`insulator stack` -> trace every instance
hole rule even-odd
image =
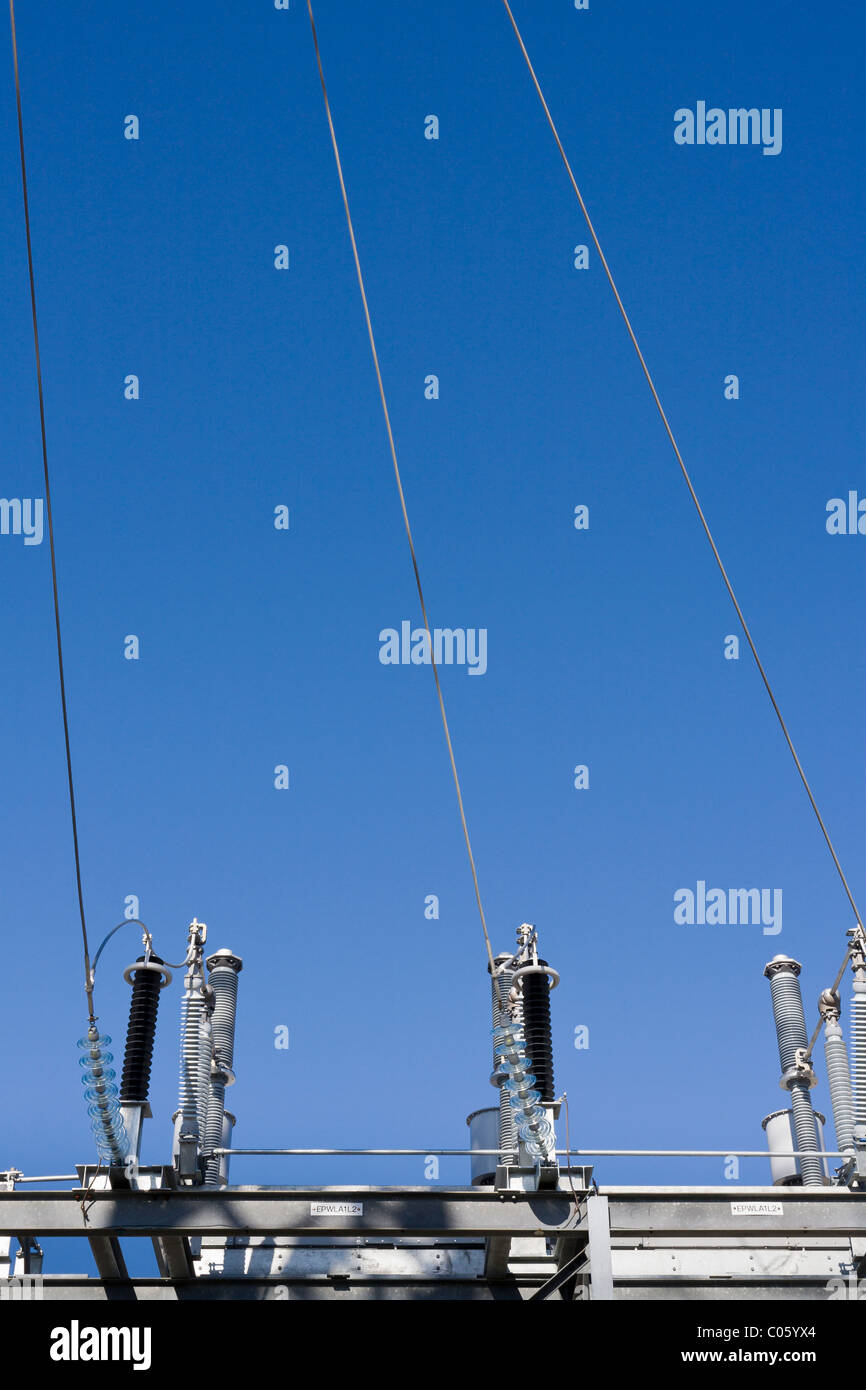
[[[535,1077],[531,1073],[531,1061],[527,1056],[525,1038],[522,1027],[512,1023],[494,1029],[494,1046],[502,1069],[508,1077],[504,1084],[512,1106],[519,1135],[528,1153],[539,1161],[549,1158],[553,1149],[553,1129],[540,1102],[540,1092],[534,1087]]]
[[[822,1164],[810,1089],[814,1077],[810,1069],[799,1064],[809,1045],[799,981],[801,966],[793,959],[779,955],[766,966],[764,973],[769,978],[782,1074],[781,1086],[789,1091],[801,1174],[804,1185],[820,1185],[823,1180]]]
[[[500,1060],[494,1043],[492,1083],[499,1087],[499,1117],[498,1142],[502,1162],[509,1162],[517,1153],[517,1134],[513,1113],[508,1094],[503,1085],[507,1075],[500,1069]],[[514,968],[502,968],[505,962],[514,959],[508,953],[497,957],[493,964],[500,971],[492,981],[492,1007],[494,1036],[497,1029],[512,1021],[512,1016],[506,1007],[513,980]],[[520,1022],[521,1004],[515,1021]]]
[[[142,967],[132,973],[132,987],[126,1045],[120,1091],[121,1103],[143,1103],[148,1101],[150,1076],[160,994],[163,981],[163,971]],[[164,964],[159,957],[152,955],[149,959],[153,965],[160,966]],[[135,964],[143,967],[148,963],[142,955]]]
[[[84,1054],[78,1061],[83,1070],[82,1078],[88,1109],[100,1159],[116,1166],[124,1164],[127,1157],[128,1139],[119,1105],[115,1070],[110,1066],[114,1056],[108,1049],[112,1037],[99,1033],[95,1025],[91,1024],[87,1033],[78,1043]]]
[[[532,1069],[536,1079],[535,1083],[543,1102],[552,1103],[555,1098],[549,979],[547,974],[533,968],[520,975],[523,998],[523,1021],[527,1052],[532,1061]],[[547,962],[539,959],[538,966],[543,968],[547,966]]]

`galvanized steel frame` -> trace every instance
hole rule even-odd
[[[574,1195],[569,1190],[499,1191],[494,1188],[264,1187],[136,1190],[0,1191],[0,1238],[87,1237],[100,1270],[98,1279],[45,1273],[39,1296],[52,1299],[100,1298],[106,1293],[140,1299],[232,1298],[537,1298],[605,1300],[635,1298],[730,1299],[827,1297],[827,1272],[852,1270],[859,1276],[866,1253],[866,1195],[843,1188],[722,1188],[607,1187]],[[275,1275],[197,1274],[190,1243],[215,1237],[313,1243],[335,1253],[334,1273],[322,1275],[298,1260]],[[417,1275],[406,1273],[406,1253],[415,1245],[429,1252],[471,1242],[487,1259],[475,1276],[446,1260],[440,1277],[419,1257]],[[350,1277],[335,1256],[353,1243],[378,1240],[401,1251],[391,1272],[385,1259],[381,1277],[369,1277],[363,1259]],[[120,1242],[126,1237],[149,1237],[154,1242],[161,1279],[129,1277]],[[778,1272],[749,1252],[802,1250],[802,1259],[780,1259]],[[514,1252],[537,1239],[539,1256],[522,1264]],[[334,1214],[334,1207],[350,1203],[363,1207],[357,1215]],[[672,1252],[682,1251],[682,1278]],[[718,1269],[730,1271],[720,1284]]]

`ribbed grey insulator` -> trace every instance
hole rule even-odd
[[[199,1063],[197,1109],[200,1132],[203,1137],[206,1132],[210,1092],[210,1067],[213,1048],[211,1020],[207,1008],[201,1013]]]
[[[202,1121],[206,1118],[206,1111],[202,1115],[201,1096],[201,1085],[202,1055],[201,1040],[205,1002],[201,992],[186,987],[181,1003],[181,1046],[178,1108],[181,1114],[180,1132],[195,1133],[202,1139],[204,1130]],[[209,1059],[206,1077],[209,1073]]]
[[[212,1021],[214,1050],[217,1058],[230,1068],[233,1064],[233,1057],[238,980],[237,969],[231,966],[217,966],[210,972],[209,983],[214,992],[215,999]]]
[[[205,1147],[211,1154],[206,1160],[204,1181],[206,1186],[218,1186],[220,1178],[220,1156],[212,1153],[213,1149],[221,1146],[223,1134],[223,1121],[225,1102],[225,1085],[217,1076],[212,1077],[210,1091],[210,1099],[206,1132]]]
[[[782,968],[774,971],[770,978],[772,1002],[779,1049],[782,1074],[794,1067],[796,1050],[807,1047],[808,1041],[802,999],[798,977],[792,970]]]
[[[499,1148],[503,1161],[516,1157],[518,1150],[518,1139],[512,1107],[504,1087],[499,1086]],[[492,1012],[494,1028],[514,1021],[513,1017],[507,1009],[500,1009],[499,991],[503,1002],[507,1001],[513,980],[513,970],[505,969],[492,982]],[[494,1071],[498,1070],[499,1060],[494,1049],[493,1061]],[[503,959],[498,956],[496,964]]]
[[[767,969],[770,981],[772,1002],[783,1079],[795,1066],[797,1050],[808,1048],[808,1038],[799,980],[799,966],[796,962],[777,958],[778,964],[771,962]],[[799,1080],[788,1082],[801,1177],[804,1185],[820,1185],[823,1180],[822,1161],[820,1157],[816,1123],[808,1083]]]
[[[799,1161],[800,1173],[804,1185],[821,1185],[823,1181],[822,1161],[819,1155],[820,1146],[818,1142],[815,1116],[808,1087],[805,1083],[797,1082],[791,1086],[790,1093],[797,1150],[800,1154]]]
[[[841,1027],[836,1019],[828,1019],[825,1024],[825,1057],[838,1149],[844,1153],[853,1150],[854,1122],[854,1104],[847,1051]]]
[[[852,1087],[854,1103],[855,1123],[859,1126],[866,1126],[866,996],[862,982],[855,980],[854,985],[855,992],[852,999],[851,1020],[852,1054]]]
[[[209,982],[214,994],[214,1008],[211,1022],[213,1043],[214,1067],[209,1072],[209,1096],[205,1148],[210,1151],[222,1145],[226,1085],[224,1067],[231,1069],[233,1060],[238,979],[237,967],[232,965],[217,965],[210,971]],[[205,1186],[218,1186],[220,1181],[220,1157],[215,1155],[206,1160]]]

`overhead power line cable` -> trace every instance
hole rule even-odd
[[[797,752],[742,610],[738,601],[684,461],[671,426],[614,279],[578,184],[508,0],[502,0],[532,80],[605,273],[651,392],[654,401],[730,597],[789,749],[834,863],[841,882],[858,924],[862,927],[862,920],[845,874]]]
[[[49,537],[58,666],[74,856],[77,891],[82,937],[86,992],[89,1018],[94,1019],[93,988],[83,894],[79,846],[61,632],[55,544],[48,461],[44,401],[37,314],[21,95],[15,17],[14,0],[9,0],[12,47],[19,141],[22,190],[38,395],[46,510]]]
[[[458,803],[459,811],[490,970],[499,991],[499,985],[480,890],[478,876],[470,839],[463,798],[436,660],[426,606],[398,461],[388,405],[376,345],[335,129],[331,112],[311,1],[307,1],[313,41],[328,123],[367,329],[387,431],[389,446],[423,619],[430,647],[431,662],[439,706]]]

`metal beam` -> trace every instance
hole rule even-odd
[[[645,1285],[654,1281],[668,1283],[719,1280],[731,1280],[745,1284],[781,1280],[801,1283],[813,1280],[826,1284],[833,1279],[846,1278],[852,1266],[851,1241],[837,1240],[831,1247],[829,1239],[823,1249],[792,1248],[793,1242],[775,1242],[762,1249],[728,1246],[720,1248],[707,1241],[704,1247],[660,1247],[649,1243],[652,1237],[644,1237],[640,1246],[613,1248],[613,1269],[617,1290],[625,1283]]]
[[[538,1289],[530,1295],[528,1301],[541,1301],[550,1298],[571,1280],[575,1278],[584,1262],[584,1252],[580,1251],[563,1265]]]
[[[116,1235],[90,1235],[89,1242],[96,1264],[100,1279],[111,1282],[124,1282],[130,1280],[122,1250]]]
[[[484,1274],[484,1242],[461,1246],[445,1244],[433,1237],[425,1245],[396,1243],[387,1245],[372,1243],[339,1245],[332,1243],[276,1244],[258,1239],[248,1242],[202,1242],[201,1252],[195,1262],[195,1271],[200,1277],[282,1279],[301,1281],[319,1278],[434,1280],[438,1282],[479,1278]]]
[[[510,1235],[490,1236],[486,1243],[486,1248],[484,1270],[484,1277],[495,1279],[504,1277],[507,1273],[512,1240]]]
[[[742,1236],[793,1235],[806,1232],[845,1235],[866,1234],[866,1201],[864,1195],[843,1189],[809,1188],[795,1188],[660,1190],[601,1189],[608,1199],[612,1235],[634,1234],[707,1236],[712,1235]]]
[[[582,1220],[576,1222],[572,1195],[568,1191],[498,1192],[493,1189],[381,1188],[296,1188],[166,1189],[144,1191],[90,1190],[83,1218],[80,1191],[46,1192],[0,1191],[0,1236],[156,1236],[160,1237],[253,1235],[329,1237],[392,1236],[510,1237],[538,1235],[585,1239],[591,1207],[585,1200]],[[713,1235],[742,1238],[810,1234],[866,1235],[866,1196],[843,1189],[728,1189],[629,1190],[601,1189],[608,1202],[611,1234],[690,1238]]]
[[[449,1190],[425,1188],[227,1189],[184,1189],[151,1191],[91,1191],[87,1199],[86,1221],[82,1218],[81,1193],[75,1191],[34,1194],[23,1192],[0,1193],[0,1234],[115,1236],[242,1235],[433,1235],[456,1236],[515,1235],[555,1235],[569,1229],[574,1219],[573,1199],[569,1192],[503,1193],[478,1188]]]
[[[339,1278],[304,1281],[218,1278],[206,1278],[172,1283],[153,1279],[136,1279],[119,1286],[94,1280],[61,1275],[42,1280],[37,1299],[46,1302],[104,1302],[120,1296],[140,1302],[176,1302],[197,1301],[235,1302],[240,1300],[293,1302],[302,1301],[364,1302],[423,1301],[524,1301],[539,1284],[507,1280],[500,1282],[477,1279],[461,1281],[413,1280],[404,1278],[367,1280]]]
[[[167,1277],[175,1279],[186,1279],[195,1277],[195,1271],[188,1239],[185,1235],[165,1235],[153,1238],[154,1251],[160,1273]]]
[[[588,1251],[590,1271],[590,1299],[595,1300],[612,1300],[614,1296],[610,1222],[608,1197],[595,1193],[587,1196],[586,1201],[588,1236]]]

